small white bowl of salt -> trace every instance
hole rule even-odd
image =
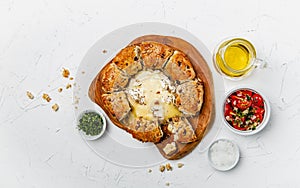
[[[226,171],[230,170],[236,166],[239,160],[240,156],[239,148],[237,144],[230,140],[226,139],[218,139],[212,143],[208,149],[208,159],[211,166],[217,170],[222,171]]]

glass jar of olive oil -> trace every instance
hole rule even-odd
[[[233,80],[237,80],[243,78],[251,73],[255,67],[256,61],[256,51],[253,45],[248,41],[244,39],[240,38],[233,38],[235,39],[230,39],[222,42],[216,49],[213,57],[215,67],[219,73],[228,78]]]

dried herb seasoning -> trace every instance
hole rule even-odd
[[[83,131],[86,135],[94,136],[100,134],[103,128],[103,120],[101,116],[98,113],[94,112],[85,112],[80,119],[79,122],[78,126],[79,130]]]

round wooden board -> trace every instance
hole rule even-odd
[[[203,83],[204,87],[204,100],[201,111],[199,116],[194,117],[188,119],[191,123],[196,133],[198,139],[194,142],[186,144],[177,143],[177,152],[171,155],[166,155],[163,151],[164,146],[172,141],[172,137],[170,137],[157,144],[156,145],[161,154],[166,158],[172,160],[179,159],[185,156],[189,153],[198,145],[205,134],[208,127],[212,124],[215,113],[214,104],[214,92],[213,77],[209,67],[205,60],[195,47],[186,41],[179,38],[174,37],[170,36],[152,35],[147,35],[139,37],[133,40],[129,45],[136,44],[146,41],[152,41],[157,42],[168,45],[185,53],[189,58],[194,67],[195,72],[197,73],[197,77],[201,79]],[[114,124],[121,128],[124,127],[115,118],[111,117],[109,112],[104,107],[104,105],[101,99],[102,91],[99,78],[101,78],[100,71],[90,86],[89,91],[89,96],[91,100],[98,104],[108,115]]]

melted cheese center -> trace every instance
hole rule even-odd
[[[177,107],[173,104],[174,98],[175,87],[171,85],[171,83],[167,76],[166,76],[160,71],[156,70],[156,71],[149,70],[147,71],[140,71],[135,77],[131,79],[127,90],[128,98],[133,110],[133,114],[137,117],[141,117],[150,120],[157,118],[161,120],[166,119],[177,116],[181,114]]]

